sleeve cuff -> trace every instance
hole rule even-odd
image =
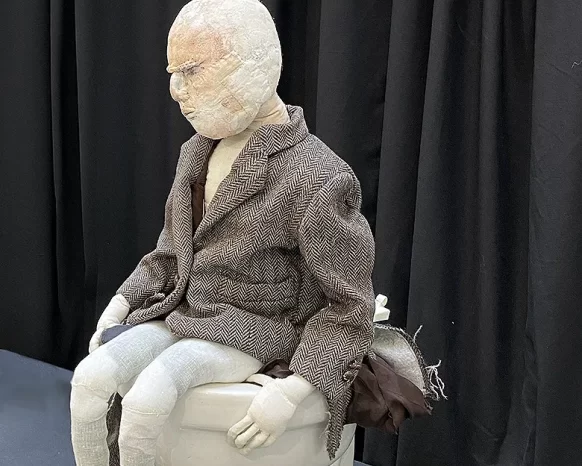
[[[276,381],[286,397],[297,406],[314,391],[315,387],[304,378],[297,374],[294,374],[284,379],[279,379]]]

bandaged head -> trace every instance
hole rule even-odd
[[[257,115],[261,106],[275,94],[281,71],[282,60],[280,43],[273,20],[268,11],[258,0],[192,0],[181,10],[171,28],[168,40],[168,70],[171,74],[170,91],[172,96],[179,104],[183,114],[199,134],[214,139],[222,139],[239,133],[247,128]]]

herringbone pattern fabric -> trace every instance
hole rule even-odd
[[[173,186],[167,203],[165,224],[156,249],[145,257],[119,290],[129,302],[132,310],[127,322],[136,324],[165,315],[167,324],[176,335],[206,339],[232,346],[265,362],[278,357],[290,361],[292,370],[306,378],[326,395],[330,406],[328,449],[331,455],[337,450],[351,393],[350,386],[357,373],[359,362],[371,345],[374,302],[371,280],[374,252],[373,240],[368,224],[360,213],[361,196],[359,183],[349,166],[307,130],[301,108],[288,106],[291,122],[284,125],[267,125],[255,132],[237,159],[229,175],[220,186],[197,230],[192,229],[191,188],[215,144],[198,135],[183,145]]]

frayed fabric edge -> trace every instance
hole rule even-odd
[[[427,366],[426,369],[428,375],[429,383],[427,389],[432,396],[435,401],[440,401],[440,399],[448,400],[448,398],[444,391],[445,387],[444,381],[440,377],[438,373],[438,369],[441,365],[441,360],[436,364],[431,366]]]

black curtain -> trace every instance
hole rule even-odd
[[[287,102],[304,106],[310,129],[353,166],[363,185],[365,214],[375,231],[377,244],[376,291],[389,295],[392,323],[412,331],[423,325],[418,341],[431,362],[442,359],[440,370],[449,399],[436,405],[432,417],[407,423],[397,438],[368,430],[362,443],[364,461],[374,466],[582,465],[581,385],[582,265],[582,147],[582,3],[558,0],[359,0],[265,0],[277,23],[284,50],[284,70],[279,92]],[[156,241],[180,146],[193,132],[169,97],[165,61],[165,40],[171,22],[185,1],[143,1],[3,0],[0,4],[0,249],[0,347],[71,368],[83,357],[97,318],[121,281]]]

